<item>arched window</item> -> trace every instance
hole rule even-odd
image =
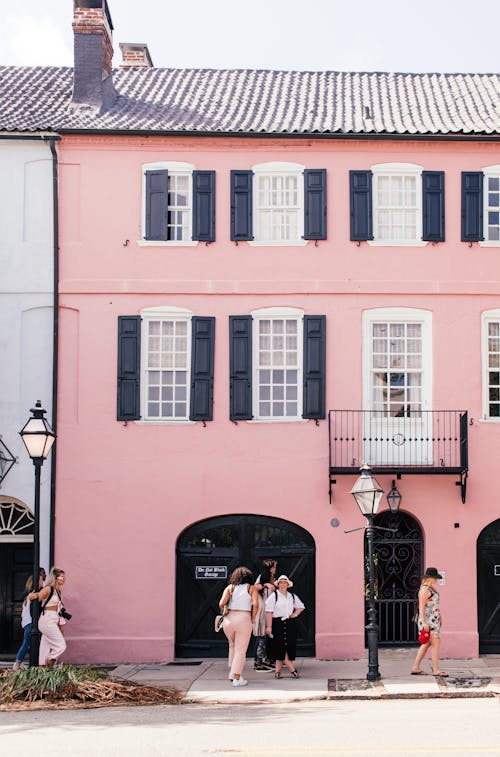
[[[0,499],[0,541],[24,541],[29,542],[33,541],[33,527],[34,521],[33,514],[26,505],[19,500],[12,498],[2,496]]]

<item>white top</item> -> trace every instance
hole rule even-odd
[[[234,586],[228,606],[229,610],[234,610],[251,611],[252,607],[252,600],[249,591],[249,583],[239,584]]]
[[[21,617],[21,625],[23,629],[32,622],[31,613],[30,602],[27,598],[26,601],[23,603]]]
[[[280,618],[284,620],[288,619],[295,609],[305,609],[305,607],[298,596],[287,591],[286,595],[284,597],[279,591],[271,593],[266,602],[265,608],[266,612],[272,612],[274,618]]]

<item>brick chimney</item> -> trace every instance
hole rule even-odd
[[[120,67],[123,68],[133,67],[144,68],[150,68],[154,66],[149,52],[147,44],[141,43],[120,43],[119,46],[122,53],[123,60]]]
[[[90,106],[104,110],[111,105],[116,98],[112,77],[112,67],[113,49],[112,36],[113,26],[107,0],[74,0],[74,13],[72,26],[74,34],[74,75],[73,102]]]

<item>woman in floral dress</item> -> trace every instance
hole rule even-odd
[[[418,615],[418,628],[419,632],[423,629],[430,632],[430,639],[419,647],[412,670],[412,675],[427,675],[419,666],[430,648],[431,664],[432,662],[432,675],[437,676],[447,676],[444,672],[440,670],[439,661],[440,633],[441,626],[440,597],[436,589],[437,581],[442,578],[435,567],[426,569],[418,595],[419,610]]]

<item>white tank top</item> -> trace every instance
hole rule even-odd
[[[252,600],[249,593],[249,583],[241,584],[235,585],[228,605],[230,610],[234,610],[251,611],[252,607]]]

